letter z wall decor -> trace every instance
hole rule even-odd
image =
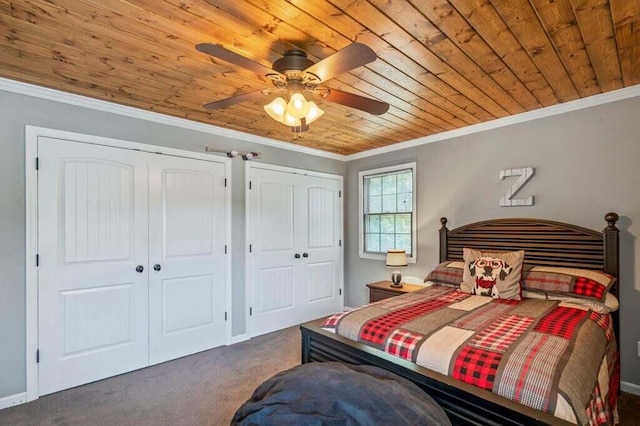
[[[534,167],[523,167],[525,168],[506,169],[500,170],[499,175],[500,180],[503,180],[508,177],[519,176],[512,185],[499,200],[499,206],[504,207],[529,206],[534,205],[534,197],[533,195],[526,198],[513,198],[533,176],[535,172]]]

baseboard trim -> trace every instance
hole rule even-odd
[[[625,392],[634,394],[640,396],[640,385],[635,384],[629,382],[621,381],[621,390]]]
[[[26,392],[12,395],[6,397],[0,398],[0,410],[13,406],[22,404],[27,402],[27,396]]]
[[[249,335],[246,333],[243,334],[235,336],[232,336],[230,341],[229,344],[230,345],[231,345],[249,340]]]

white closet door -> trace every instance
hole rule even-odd
[[[225,344],[226,334],[225,318],[226,292],[225,242],[226,238],[225,164],[220,163],[151,154],[149,158],[149,248],[149,275],[150,279],[149,298],[150,365]]]
[[[305,275],[301,281],[305,285],[298,295],[299,321],[304,322],[332,314],[342,309],[343,305],[343,298],[340,292],[342,285],[342,262],[340,245],[342,217],[342,200],[339,196],[340,182],[336,180],[317,177],[305,176],[299,180],[299,188],[301,204],[300,209],[302,217],[302,229],[299,235],[299,245],[303,248],[302,259]]]
[[[40,138],[38,148],[40,169],[38,175],[38,245],[40,254],[39,281],[39,394],[43,395],[146,366],[148,362],[148,341],[147,210],[147,154],[133,151],[74,142]]]
[[[297,318],[295,302],[297,288],[296,284],[302,275],[300,260],[295,258],[296,213],[295,208],[295,181],[290,174],[259,169],[254,169],[251,178],[252,184],[250,206],[247,217],[251,221],[248,239],[251,245],[252,267],[251,273],[252,309],[251,334],[256,336],[296,324]]]
[[[342,208],[338,195],[339,181],[306,176],[292,173],[254,168],[250,174],[252,188],[249,194],[248,229],[252,252],[250,261],[251,317],[251,334],[255,336],[288,327],[338,311],[342,307],[341,284],[341,252],[339,248],[339,238]]]

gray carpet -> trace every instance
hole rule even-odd
[[[300,333],[297,326],[231,346],[218,348],[155,366],[43,397],[33,402],[0,411],[0,425],[41,425],[64,426],[71,425],[94,426],[104,426],[228,425],[238,406],[251,396],[254,389],[261,383],[278,372],[300,364]],[[640,397],[623,392],[619,406],[621,425],[640,425]]]
[[[52,425],[59,426],[74,425],[91,426],[114,425],[118,426],[203,425],[228,425],[237,408],[249,397],[258,385],[278,372],[300,364],[300,332],[297,326],[288,329],[262,336],[230,346],[218,348],[97,382],[42,397],[36,401],[0,411],[0,425]]]

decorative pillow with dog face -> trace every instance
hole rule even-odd
[[[521,251],[502,253],[493,253],[464,248],[463,253],[465,264],[463,272],[463,280],[460,287],[463,292],[500,299],[521,300],[521,287],[520,283],[525,252]]]

